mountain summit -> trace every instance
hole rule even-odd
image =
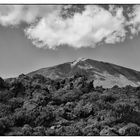
[[[115,86],[113,85],[118,85],[119,87],[123,87],[127,85],[135,86],[139,86],[140,84],[140,72],[127,68],[113,64],[109,63],[101,62],[103,61],[98,61],[90,59],[82,58],[77,58],[79,59],[72,61],[74,62],[69,62],[58,65],[51,67],[43,68],[33,72],[29,73],[28,76],[32,76],[35,74],[40,74],[46,77],[53,78],[51,79],[59,78],[63,78],[70,77],[78,73],[86,75],[89,79],[93,79],[94,81],[94,85],[97,86],[101,86],[101,85],[106,88],[109,88]]]
[[[78,58],[78,59],[72,62],[71,66],[75,66],[77,64],[86,60],[86,58]]]

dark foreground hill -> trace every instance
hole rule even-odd
[[[22,74],[17,78],[13,78],[5,80],[0,79],[0,135],[13,136],[13,135],[20,136],[87,136],[116,136],[140,135],[140,87],[136,87],[128,86],[122,88],[115,86],[111,88],[95,87],[94,85],[94,81],[90,79],[87,75],[82,75],[77,73],[72,76],[62,79],[57,79],[53,80],[45,77],[41,75],[36,74],[31,77]]]
[[[140,72],[130,69],[116,65],[109,63],[102,62],[89,59],[81,58],[71,62],[69,62],[55,66],[46,68],[40,69],[36,71],[29,73],[28,76],[32,76],[35,74],[40,74],[46,77],[48,77],[52,79],[61,78],[65,78],[70,77],[76,73],[78,73],[77,72],[85,75],[89,78],[94,80],[94,85],[97,86],[102,86],[106,88],[110,88],[114,86],[114,85],[118,85],[119,87],[123,87],[127,85],[135,86],[139,86],[140,84]]]

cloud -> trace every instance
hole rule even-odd
[[[140,5],[136,5],[133,7],[133,11],[130,13],[129,14],[129,18],[130,18],[128,23],[130,30],[132,34],[133,35],[137,35],[139,33],[140,29]]]
[[[97,5],[86,5],[81,11],[78,6],[77,11],[73,9],[73,5],[15,5],[11,6],[0,6],[0,24],[4,26],[11,26],[9,25],[16,26],[22,23],[26,23],[28,24],[24,31],[27,38],[31,40],[34,45],[39,48],[45,48],[54,49],[59,46],[66,44],[72,47],[77,49],[83,47],[91,47],[93,48],[97,46],[97,44],[102,44],[101,42],[109,44],[113,44],[124,41],[127,35],[127,31],[131,33],[131,37],[136,34],[140,31],[140,6],[138,5],[134,6],[132,12],[128,13],[129,20],[124,15],[124,10],[123,6],[109,5],[109,8],[107,9]],[[61,15],[65,14],[65,18]],[[126,29],[128,26],[129,30]]]
[[[40,48],[49,48],[54,49],[58,46],[63,44],[67,44],[75,48],[88,47],[95,47],[96,43],[98,43],[104,40],[106,44],[107,43],[114,43],[122,41],[125,37],[126,32],[124,28],[125,19],[122,13],[124,9],[120,8],[113,9],[114,15],[111,12],[104,9],[98,6],[94,5],[90,5],[85,7],[85,10],[81,13],[75,13],[72,17],[68,18],[65,19],[60,16],[58,12],[57,13],[53,13],[48,16],[43,17],[36,25],[28,27],[25,31],[25,33],[29,39],[33,40],[33,44]]]
[[[47,6],[43,5],[37,5],[39,6],[35,5],[7,5],[3,6],[4,5],[0,6],[0,21],[1,25],[6,26],[12,25],[15,26],[22,23],[23,22],[29,24],[33,23],[37,18],[42,17],[50,13],[55,10],[57,10],[62,6],[51,5]]]

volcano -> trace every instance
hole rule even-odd
[[[42,68],[38,70],[28,73],[27,75],[31,77],[36,74],[39,74],[52,79],[61,78],[65,78],[70,77],[78,73],[86,75],[89,79],[93,79],[94,81],[94,85],[97,86],[102,86],[106,88],[110,88],[114,86],[114,85],[118,85],[119,87],[123,87],[127,85],[130,85],[135,87],[140,85],[140,72],[132,69],[127,68],[113,64],[95,60],[83,58],[78,58],[78,59],[71,62],[68,62],[54,66],[50,67]]]

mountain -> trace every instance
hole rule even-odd
[[[106,88],[110,88],[114,86],[114,85],[118,85],[119,87],[123,87],[127,85],[135,86],[135,87],[140,85],[140,72],[127,68],[113,64],[100,61],[93,60],[91,59],[80,58],[72,62],[69,62],[58,65],[51,67],[43,68],[36,71],[34,71],[28,74],[27,75],[31,77],[35,74],[40,74],[46,77],[48,77],[52,79],[70,77],[78,73],[86,75],[89,79],[94,79],[94,85],[97,86],[101,86],[101,85]]]

